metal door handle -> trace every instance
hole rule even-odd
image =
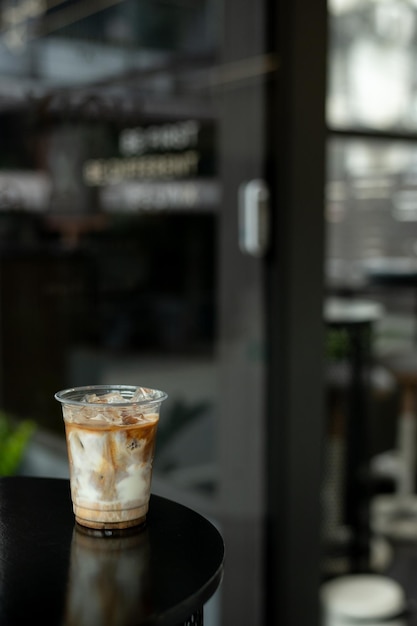
[[[242,183],[239,189],[239,246],[243,253],[256,257],[263,257],[268,249],[269,241],[270,221],[269,190],[265,182],[261,179],[254,179],[248,182]]]

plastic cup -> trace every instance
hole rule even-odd
[[[145,524],[149,504],[155,443],[161,405],[168,395],[160,390],[124,385],[94,385],[67,389],[57,392],[55,397],[62,405],[68,455],[71,495],[76,522],[82,526],[105,531],[123,529]]]

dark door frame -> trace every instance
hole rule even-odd
[[[267,135],[269,139],[267,176],[271,189],[273,224],[273,246],[267,261],[268,363],[267,376],[267,465],[266,624],[295,626],[319,624],[319,595],[321,548],[320,539],[320,498],[324,411],[324,328],[322,316],[323,303],[325,164],[326,140],[325,115],[327,37],[327,6],[325,0],[268,0],[268,49],[278,56],[279,68],[275,80],[267,83]]]

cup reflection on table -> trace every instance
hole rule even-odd
[[[76,526],[74,530],[71,545],[70,563],[65,616],[63,626],[119,626],[129,623],[135,623],[151,612],[151,603],[149,581],[150,548],[147,529],[138,530],[133,534],[117,536],[93,536]]]

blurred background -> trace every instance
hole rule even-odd
[[[170,395],[162,410],[154,472],[154,492],[186,504],[209,518],[222,532],[226,542],[226,569],[222,585],[206,608],[206,626],[319,623],[319,584],[338,574],[390,567],[387,544],[374,542],[391,535],[371,517],[385,495],[414,499],[414,380],[417,376],[417,174],[417,2],[413,0],[261,0],[1,0],[0,17],[0,473],[68,477],[61,409],[53,394],[63,388],[88,384],[136,384],[164,389]],[[417,521],[406,537],[417,538]],[[411,420],[401,422],[404,407]]]

